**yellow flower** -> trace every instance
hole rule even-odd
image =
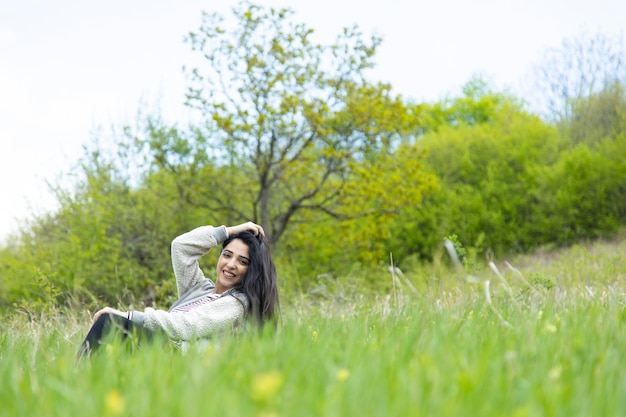
[[[312,341],[314,341],[315,342],[318,336],[318,332],[317,330],[313,330],[312,335]]]
[[[113,390],[108,392],[105,399],[105,409],[108,414],[116,415],[121,414],[124,410],[125,406],[125,402],[123,397],[121,393],[117,390]]]
[[[283,382],[283,377],[279,372],[274,370],[255,376],[252,382],[252,399],[259,401],[265,401],[276,395],[282,386]]]
[[[348,369],[346,368],[340,368],[337,372],[337,376],[336,374],[337,379],[339,382],[343,382],[347,380],[349,377],[350,373]]]

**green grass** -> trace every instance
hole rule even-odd
[[[417,294],[404,287],[378,297],[336,293],[320,302],[303,295],[304,303],[286,303],[283,307],[284,324],[277,333],[223,338],[212,350],[182,354],[153,345],[129,355],[113,344],[90,362],[76,364],[73,356],[89,324],[75,315],[57,315],[32,322],[10,318],[0,332],[0,416],[365,416],[617,416],[626,415],[626,368],[622,360],[626,351],[626,259],[624,242],[573,248],[564,252],[539,254],[511,260],[534,289],[499,264],[511,293],[486,268],[475,274],[480,283],[468,283],[457,273],[421,279],[418,271],[408,275],[418,289]],[[491,306],[486,302],[485,281],[490,280]]]

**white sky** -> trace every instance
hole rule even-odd
[[[185,82],[181,67],[196,58],[182,39],[185,34],[200,27],[202,10],[227,12],[236,2],[232,0],[206,1],[186,0],[111,0],[104,2],[73,0],[0,0],[0,185],[0,241],[16,229],[19,221],[43,210],[55,209],[55,199],[49,194],[46,181],[54,181],[82,155],[82,145],[88,143],[94,126],[102,126],[106,132],[112,124],[132,123],[142,99],[159,108],[167,121],[184,121],[188,115],[183,105]],[[328,42],[344,27],[357,23],[366,34],[375,31],[385,38],[376,58],[377,67],[371,78],[392,83],[397,92],[420,101],[433,101],[448,93],[457,94],[459,87],[478,71],[490,76],[499,88],[508,87],[523,95],[519,86],[546,47],[558,46],[563,38],[600,31],[608,35],[624,34],[626,27],[626,0],[430,0],[302,0],[280,1],[256,0],[261,5],[294,8],[297,19],[305,22]]]

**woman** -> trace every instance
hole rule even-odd
[[[278,307],[277,274],[262,227],[252,222],[248,222],[236,226],[226,227],[201,226],[174,239],[171,246],[172,263],[176,279],[179,298],[168,311],[148,308],[143,311],[122,311],[108,307],[99,310],[94,316],[92,326],[78,353],[79,357],[86,356],[99,348],[104,337],[116,328],[126,338],[130,333],[149,340],[156,333],[163,333],[173,340],[183,342],[183,349],[190,340],[207,338],[222,331],[236,328],[249,318],[253,318],[260,325],[272,319]],[[199,266],[197,260],[222,242],[222,249],[216,266],[216,281],[206,278]]]

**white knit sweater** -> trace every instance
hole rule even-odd
[[[228,236],[225,227],[201,226],[174,239],[171,246],[172,262],[176,279],[179,299],[174,303],[169,311],[147,308],[143,312],[133,311],[132,316],[132,322],[154,331],[161,329],[173,340],[182,341],[188,341],[200,338],[205,338],[225,330],[233,329],[244,320],[247,306],[247,299],[243,294],[230,290],[224,293],[218,299],[202,303],[188,311],[172,311],[175,307],[187,306],[196,303],[208,294],[212,294],[215,286],[212,280],[205,277],[197,261],[212,249],[224,241]]]

